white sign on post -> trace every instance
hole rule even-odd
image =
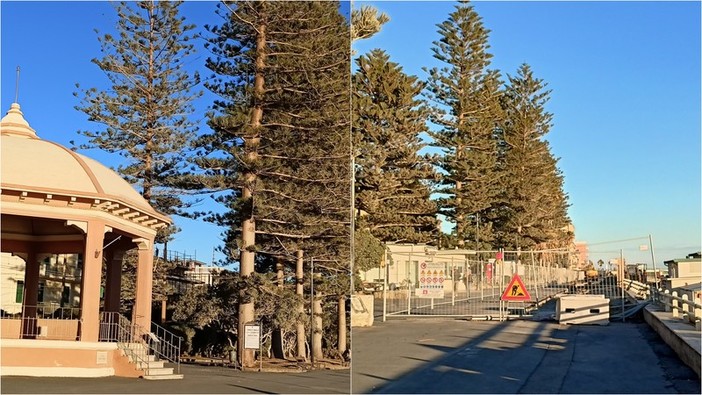
[[[247,324],[245,326],[244,349],[260,349],[260,340],[261,328],[259,324]]]
[[[418,297],[423,298],[436,298],[440,299],[444,298],[445,263],[421,262],[419,266],[419,287],[416,292]]]

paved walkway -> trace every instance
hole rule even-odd
[[[644,319],[675,352],[683,362],[697,372],[699,378],[701,374],[702,364],[702,341],[701,332],[694,327],[691,323],[685,321],[680,317],[674,318],[672,312],[666,312],[662,307],[652,304],[646,306],[644,313]]]
[[[243,372],[223,367],[209,367],[194,365],[181,365],[181,371],[186,377],[181,380],[168,380],[156,381],[115,377],[101,378],[50,378],[2,377],[0,384],[2,394],[64,394],[68,393],[95,394],[223,394],[273,393],[302,394],[347,394],[350,390],[350,369],[338,370],[322,370],[300,373]]]
[[[367,328],[353,328],[353,356],[352,387],[354,393],[639,393],[700,393],[700,381],[697,375],[679,360],[675,354],[646,323],[611,323],[607,326],[567,326],[552,322],[520,321],[496,322],[492,321],[414,320],[393,320]]]
[[[692,370],[679,358],[681,346],[688,358],[699,367],[701,338],[698,330],[667,313],[651,307],[647,308],[649,324],[642,322],[612,323],[607,326],[568,326],[546,321],[473,321],[442,319],[396,319],[367,328],[354,328],[352,335],[353,347],[353,370],[324,370],[302,373],[274,373],[242,372],[228,368],[182,365],[185,380],[153,381],[113,377],[96,379],[4,377],[0,381],[1,393],[193,393],[349,393],[351,388],[353,393],[665,393],[700,393],[699,369]]]

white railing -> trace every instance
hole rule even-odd
[[[153,355],[158,358],[175,364],[176,372],[180,374],[180,359],[182,338],[153,323],[152,324],[152,332],[145,331],[141,326],[131,323],[127,318],[116,312],[102,312],[100,324],[100,341],[118,342],[118,347],[134,358],[148,375],[148,355]]]
[[[155,337],[149,336],[150,341],[149,346],[159,358],[167,360],[176,365],[176,372],[180,373],[181,350],[181,346],[183,338],[174,334],[161,326],[152,322],[151,334],[156,336]]]
[[[673,317],[689,322],[695,326],[697,330],[701,330],[702,310],[702,302],[698,292],[697,297],[690,291],[686,292],[682,291],[674,291],[659,289],[654,292],[654,300],[665,307],[665,311],[672,312]]]
[[[120,350],[136,364],[139,369],[144,371],[145,375],[149,375],[149,358],[150,352],[144,331],[140,326],[133,324],[125,317],[116,312],[101,312],[99,335],[99,341],[116,342]]]
[[[75,341],[80,339],[79,326],[80,308],[72,307],[61,307],[57,305],[42,305],[35,306],[21,306],[18,312],[15,306],[3,306],[0,310],[0,317],[1,337],[9,339],[67,340]]]
[[[623,279],[623,285],[624,289],[637,299],[644,300],[649,300],[651,295],[651,288],[649,285],[636,281],[629,279]]]

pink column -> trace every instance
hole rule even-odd
[[[98,341],[99,327],[100,289],[102,262],[103,264],[103,247],[105,227],[104,222],[98,221],[89,221],[87,229],[85,249],[83,259],[83,275],[81,287],[81,341],[94,342]]]
[[[124,255],[124,251],[115,251],[113,250],[108,253],[106,251],[106,275],[104,299],[104,311],[109,312],[120,312],[120,307],[121,275],[122,273],[122,260]]]
[[[138,325],[146,332],[150,332],[151,326],[152,293],[153,275],[153,240],[143,239],[132,240],[137,244],[138,250],[138,260],[136,278],[136,291],[132,322]]]
[[[23,305],[26,311],[27,307],[36,308],[38,300],[38,287],[40,267],[37,261],[35,251],[28,251],[27,256],[25,270]]]
[[[24,293],[22,301],[22,326],[21,333],[23,338],[33,338],[38,334],[37,329],[37,323],[36,319],[37,315],[38,289],[39,275],[40,269],[34,251],[28,251],[25,268],[24,287]]]

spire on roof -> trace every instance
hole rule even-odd
[[[20,105],[17,103],[12,103],[10,108],[5,116],[0,121],[0,133],[3,135],[9,135],[20,136],[28,138],[38,138],[36,132],[30,127],[28,122],[24,118],[23,114],[20,109]]]

